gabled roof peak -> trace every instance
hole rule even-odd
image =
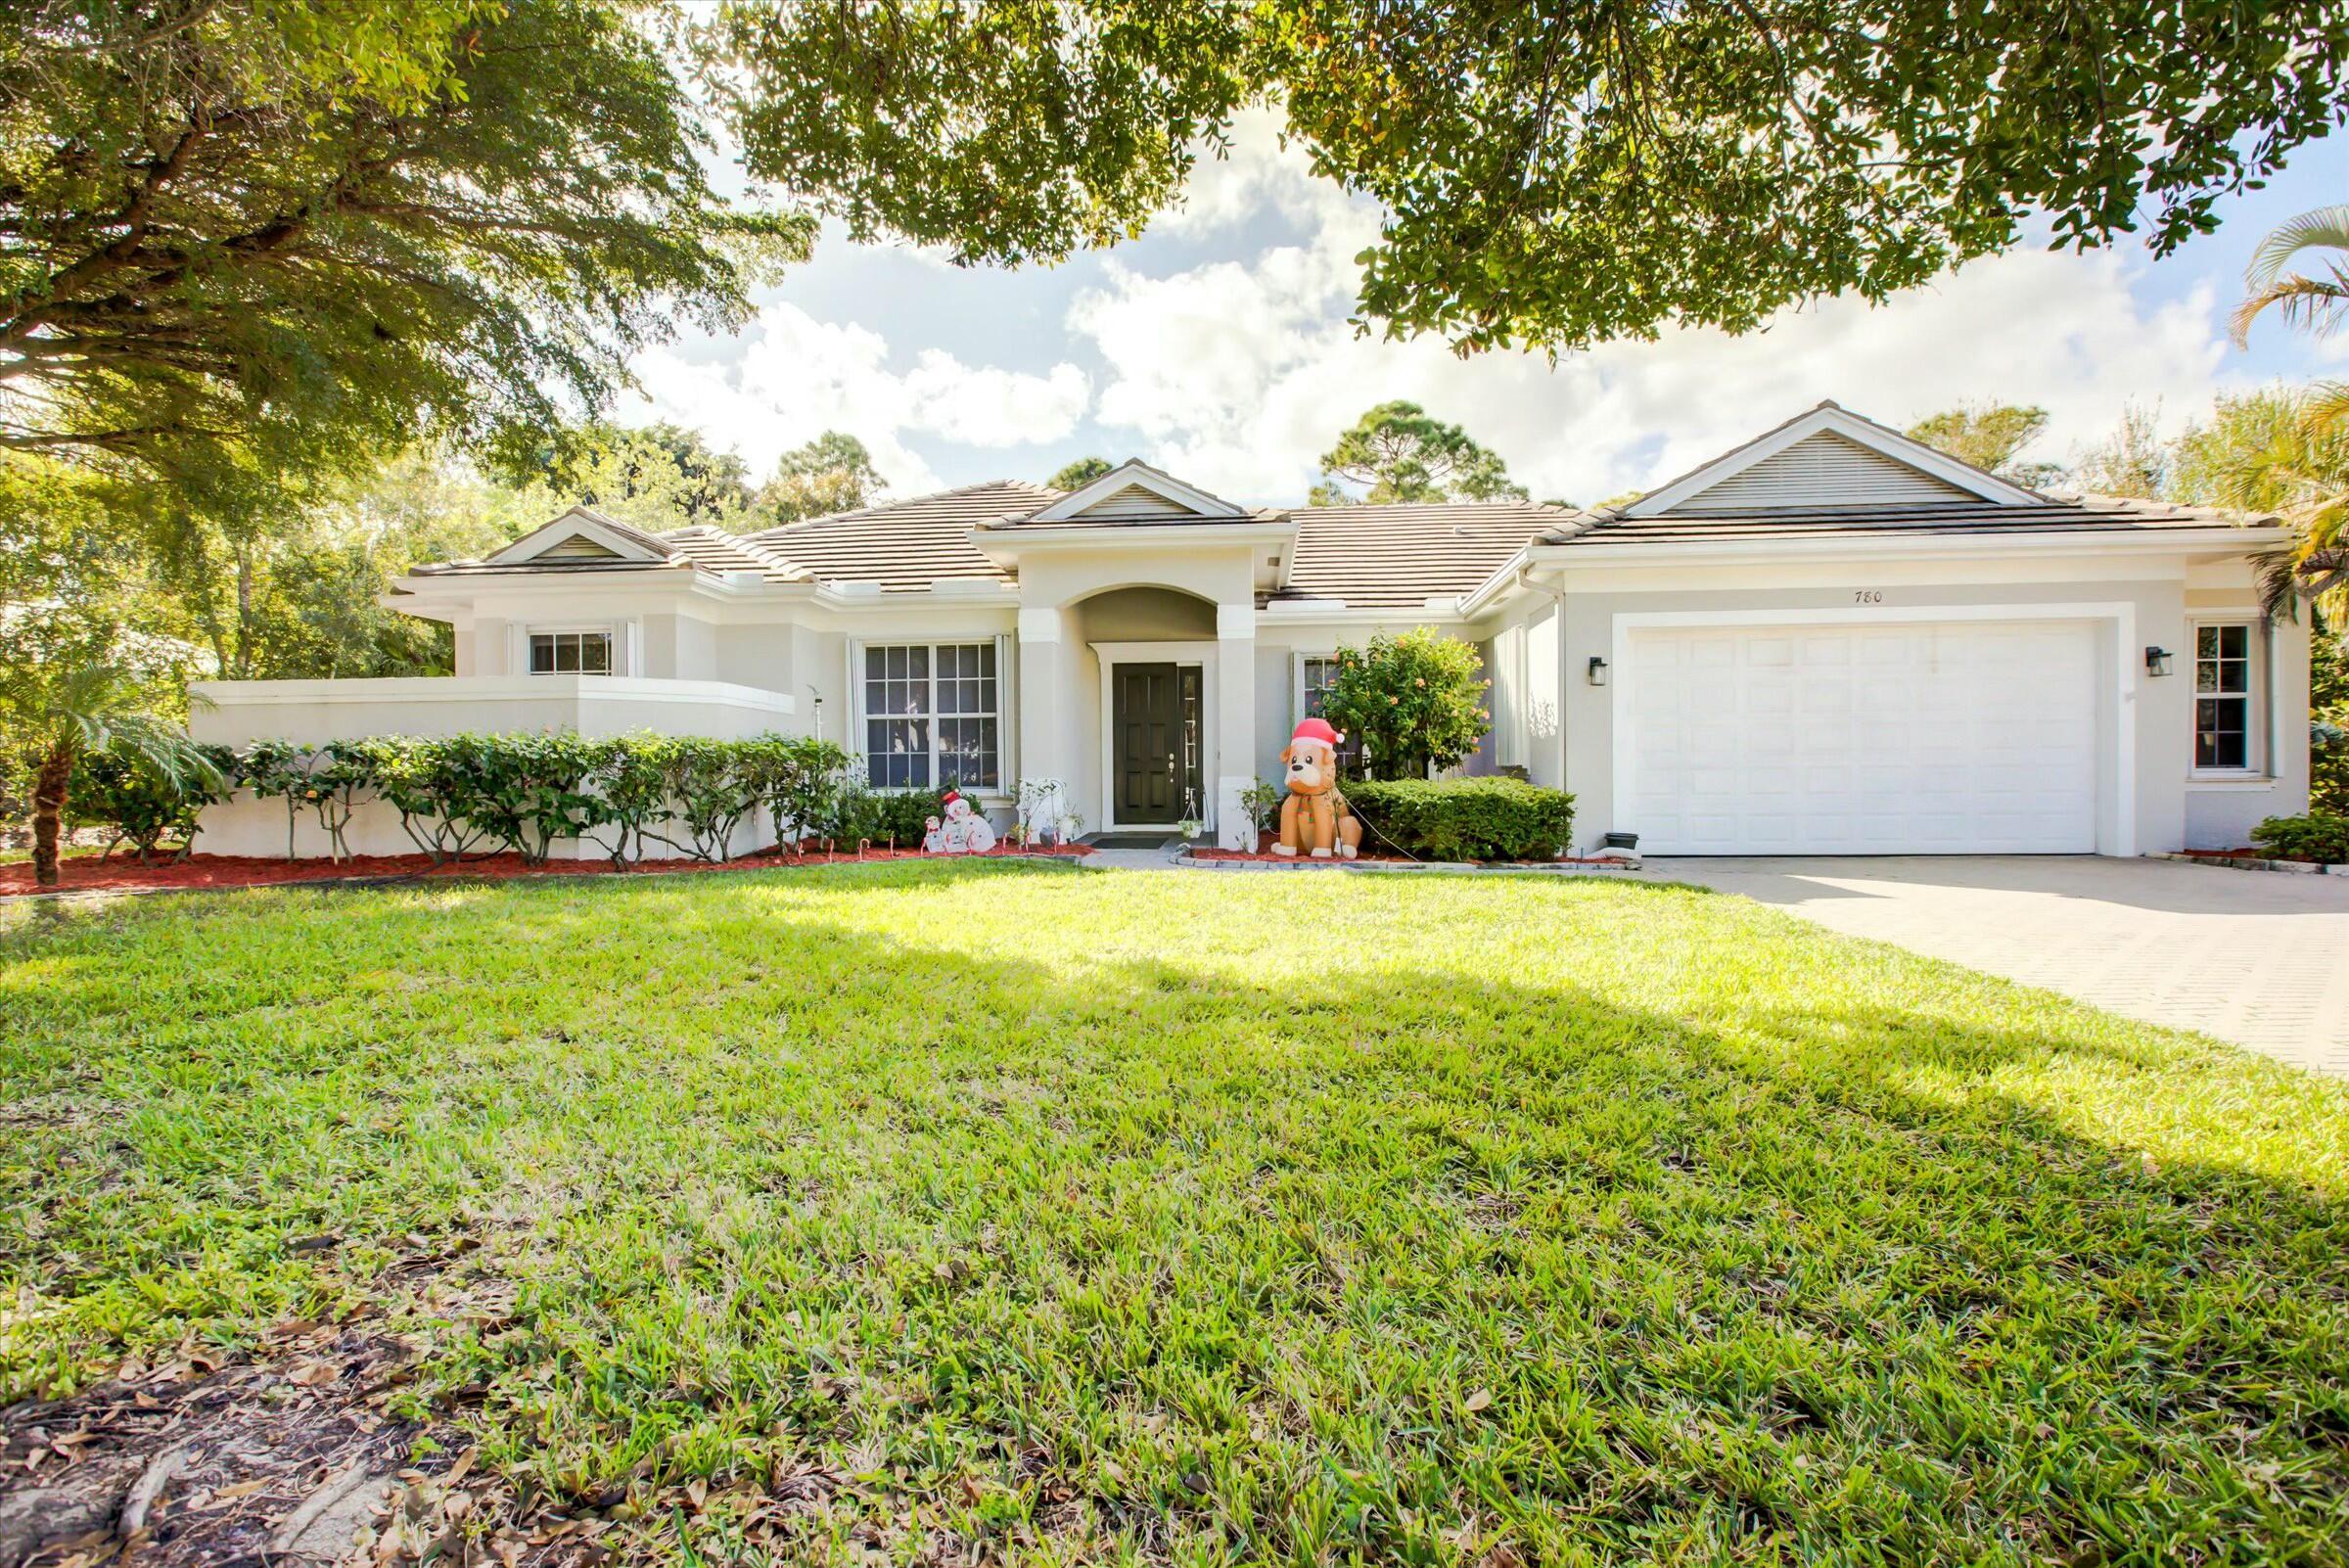
[[[1107,473],[1063,495],[1013,526],[1039,526],[1083,521],[1087,524],[1248,520],[1257,515],[1136,459],[1128,459]]]
[[[1951,500],[2012,506],[2043,505],[2047,497],[1940,451],[1898,431],[1823,399],[1813,408],[1622,506],[1619,515],[1635,519],[1704,508],[1707,492],[1721,492],[1717,503],[1730,510],[1772,510],[1780,506],[1867,505],[1881,499],[1917,500],[1934,493]],[[1816,476],[1822,491],[1847,491],[1839,498],[1806,493],[1801,458],[1809,456],[1815,468],[1841,470]],[[1885,493],[1866,494],[1870,472]],[[1765,467],[1774,463],[1784,473],[1771,474]],[[1806,449],[1792,457],[1783,456],[1799,446]]]

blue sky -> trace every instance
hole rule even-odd
[[[1234,500],[1274,505],[1302,501],[1320,450],[1367,405],[1409,396],[1497,448],[1537,496],[1589,502],[1673,475],[1824,397],[1897,425],[1965,398],[2040,402],[2052,416],[2035,456],[2061,461],[2111,430],[2128,401],[2158,406],[2165,426],[2181,428],[2227,389],[2345,372],[2349,341],[2315,342],[2269,321],[2237,351],[2224,330],[2250,248],[2278,220],[2349,197],[2349,137],[2304,147],[2272,185],[2227,203],[2220,230],[2158,263],[2136,242],[2087,256],[2029,250],[1983,260],[1879,309],[1844,300],[1787,312],[1761,335],[1683,333],[1564,356],[1486,355],[1462,361],[1432,339],[1397,345],[1360,337],[1349,326],[1358,253],[1375,230],[1376,210],[1309,176],[1264,117],[1243,123],[1232,159],[1201,166],[1186,205],[1138,241],[1047,269],[958,269],[914,247],[853,245],[828,234],[811,261],[761,296],[758,320],[731,337],[691,336],[638,358],[643,391],[622,416],[698,425],[764,475],[779,452],[832,427],[860,436],[898,495],[1000,477],[1041,480],[1074,455],[1139,456]]]

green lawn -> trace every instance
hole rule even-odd
[[[13,914],[0,944],[0,1400],[63,1390],[186,1334],[248,1350],[274,1321],[416,1294],[393,1256],[479,1240],[466,1265],[519,1289],[512,1320],[432,1322],[427,1391],[457,1392],[485,1467],[572,1498],[634,1487],[646,1553],[730,1554],[721,1499],[692,1521],[664,1502],[694,1477],[747,1499],[770,1472],[813,1463],[850,1478],[800,1522],[810,1556],[868,1535],[899,1561],[958,1560],[975,1546],[1038,1561],[2341,1562],[2349,1544],[2349,1087],[1700,892],[1591,881],[1106,874],[1013,866],[900,866],[657,879],[247,895]]]

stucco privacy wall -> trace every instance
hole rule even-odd
[[[642,730],[734,738],[770,730],[802,732],[790,695],[729,684],[565,674],[561,675],[196,683],[191,689],[190,734],[199,742],[236,746],[276,738],[311,745],[388,735],[443,736],[462,733],[573,731],[594,739]],[[288,849],[286,803],[242,795],[205,810],[201,832],[207,853],[283,855]],[[417,849],[391,808],[367,802],[356,808],[345,836],[354,853],[406,854]],[[306,808],[294,821],[294,852],[302,855],[326,855],[332,845]],[[760,813],[738,830],[734,843],[739,852],[773,841],[772,824]],[[592,845],[557,845],[559,857],[595,857]]]
[[[2192,780],[2192,614],[2253,616],[2249,569],[2237,562],[2195,568],[2191,611],[2185,561],[2136,561],[2064,575],[2062,563],[2004,563],[1968,580],[1951,581],[1949,563],[1867,563],[1851,569],[1881,600],[1859,608],[1850,585],[1791,585],[1741,590],[1717,584],[1762,575],[1750,570],[1684,569],[1671,587],[1584,587],[1609,576],[1603,570],[1575,574],[1555,605],[1562,632],[1556,669],[1563,730],[1554,743],[1540,741],[1536,717],[1542,697],[1526,669],[1500,661],[1511,725],[1529,739],[1525,761],[1537,782],[1561,784],[1577,796],[1577,837],[1588,848],[1611,828],[1639,829],[1616,815],[1614,715],[1622,683],[1593,687],[1585,673],[1593,656],[1622,666],[1621,617],[1785,614],[1788,623],[1848,625],[1910,618],[1938,606],[1997,620],[2002,606],[2027,618],[2033,606],[2112,604],[2128,612],[2098,629],[2099,789],[2109,793],[2117,779],[2118,702],[2129,703],[2134,781],[2129,813],[2100,798],[2099,851],[2124,853],[2237,845],[2260,816],[2304,809],[2308,780],[2308,729],[2291,705],[2307,688],[2308,629],[2296,622],[2271,625],[2265,632],[2266,742],[2274,758],[2273,775],[2257,782]],[[2150,677],[2142,669],[2143,646],[2168,648],[2175,658],[2171,676]],[[1527,634],[1550,613],[1545,605],[1513,618]],[[2039,580],[2017,580],[2024,569]]]

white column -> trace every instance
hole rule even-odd
[[[1067,619],[1059,609],[1024,608],[1018,612],[1017,638],[1018,762],[1023,779],[1053,778],[1061,781],[1065,789],[1051,815],[1069,810],[1077,778],[1075,744],[1073,649],[1064,634]],[[1017,779],[1007,781],[1007,788],[1016,791]]]
[[[1256,844],[1241,794],[1256,784],[1256,611],[1253,604],[1219,604],[1218,609],[1218,669],[1216,736],[1218,839],[1222,848],[1255,850]]]

